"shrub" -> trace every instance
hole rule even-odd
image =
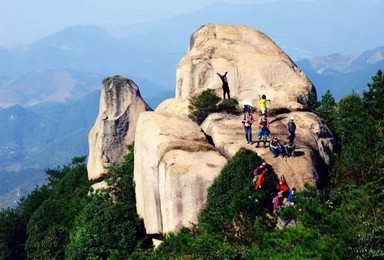
[[[135,250],[145,237],[145,233],[143,224],[139,219],[136,212],[135,199],[135,192],[133,184],[133,164],[134,154],[133,145],[128,148],[128,152],[123,163],[110,167],[107,181],[110,187],[104,192],[92,195],[90,202],[85,207],[76,219],[74,227],[71,232],[70,237],[70,243],[67,249],[66,256],[69,259],[105,259],[112,256],[118,259],[125,259]],[[110,198],[113,197],[114,201]]]
[[[119,202],[113,203],[105,193],[104,195],[93,195],[92,201],[88,204],[76,219],[75,223],[75,227],[70,236],[70,243],[67,249],[66,255],[67,259],[105,259],[114,254],[119,254],[126,257],[136,248],[137,244],[140,240],[140,236],[143,236],[143,230],[142,225],[139,221],[134,204],[127,204],[123,202]]]
[[[217,110],[217,104],[220,102],[221,98],[217,95],[213,89],[207,89],[199,93],[194,95],[189,99],[190,103],[189,109],[191,110],[189,117],[200,125],[208,116],[211,113]]]
[[[226,99],[221,102],[218,106],[220,111],[224,111],[228,113],[233,113],[237,112],[239,103],[237,99],[235,98],[229,98],[231,99]]]

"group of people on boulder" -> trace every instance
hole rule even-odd
[[[282,145],[276,136],[269,139],[269,147],[274,157],[278,157],[281,153],[282,157],[289,156],[294,156],[295,148],[294,140],[296,136],[296,131],[295,118],[291,116],[287,125],[288,137]],[[272,201],[274,211],[279,210],[281,207],[294,206],[294,194],[297,190],[294,188],[290,189],[287,185],[284,177],[281,177],[276,187],[275,197],[274,195]],[[266,98],[264,94],[259,97],[258,105],[259,104],[261,115],[258,124],[258,130],[257,135],[259,142],[262,141],[266,142],[271,133],[269,129],[270,123],[267,118],[268,111],[267,106],[267,102],[271,103],[271,100]],[[243,127],[244,125],[245,136],[247,144],[252,144],[252,125],[255,121],[255,119],[251,112],[252,107],[249,105],[244,105],[244,113],[242,121]],[[262,189],[265,185],[269,166],[265,161],[261,165],[254,169],[253,174],[253,182],[255,186],[255,190]],[[217,73],[222,82],[223,95],[223,99],[226,99],[226,95],[230,100],[230,93],[227,76],[228,71],[223,73]],[[294,227],[296,224],[296,220],[294,216],[289,216],[284,219],[283,227],[285,227],[291,222]]]
[[[273,212],[277,211],[285,207],[295,206],[294,198],[295,196],[296,188],[289,189],[289,188],[283,175],[279,180],[279,182],[276,186],[275,195],[272,196]],[[261,165],[254,169],[253,174],[253,182],[255,186],[255,190],[262,189],[265,184],[266,175],[268,171],[268,165],[265,161]],[[285,228],[289,223],[292,223],[292,226],[296,226],[296,217],[288,215],[284,219],[283,227]]]
[[[288,136],[284,144],[281,144],[277,137],[275,136],[269,139],[269,146],[270,150],[275,157],[277,157],[281,154],[283,157],[288,156],[286,157],[294,156],[294,153],[296,146],[294,143],[296,127],[293,116],[291,116],[287,125]],[[269,137],[271,133],[269,129],[270,124],[267,118],[267,108],[266,104],[269,99],[266,99],[266,95],[262,95],[259,101],[261,113],[261,116],[258,122],[258,130],[257,134],[258,140],[266,142]],[[244,107],[245,113],[242,122],[244,126],[246,140],[247,144],[252,144],[252,125],[255,121],[254,117],[251,113],[251,105],[245,105]]]
[[[267,102],[271,103],[271,100],[267,98],[265,94],[260,95],[259,94],[259,99],[258,103],[260,107],[261,116],[258,122],[258,131],[257,133],[258,141],[264,141],[264,144],[269,141],[269,148],[273,155],[277,157],[281,154],[283,157],[288,156],[286,157],[294,156],[296,146],[294,143],[296,127],[293,116],[291,116],[287,125],[288,137],[282,145],[276,136],[270,138],[271,133],[269,129],[270,124],[267,118],[268,113]],[[244,127],[246,143],[249,144],[253,144],[252,137],[252,125],[255,121],[255,119],[251,112],[252,107],[249,105],[244,105],[244,109],[245,113],[242,120],[242,123]],[[216,73],[220,78],[222,82],[223,95],[223,99],[230,98],[230,93],[227,76],[228,71],[221,73]]]

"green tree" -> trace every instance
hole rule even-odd
[[[217,109],[217,105],[221,100],[221,98],[216,94],[214,89],[207,89],[199,93],[194,95],[189,99],[190,103],[189,108],[191,112],[190,111],[189,117],[200,125],[208,116],[211,113]]]
[[[318,102],[318,106],[315,110],[316,115],[317,114],[325,120],[330,128],[333,129],[335,124],[337,109],[337,104],[330,91],[328,89],[325,94],[320,98],[322,99]]]
[[[382,71],[378,70],[377,74],[372,77],[372,83],[368,83],[367,86],[368,86],[368,90],[363,92],[363,96],[364,106],[367,111],[367,114],[372,116],[372,119],[378,120],[382,120],[384,116],[384,75]]]
[[[84,159],[80,160],[74,159],[73,163],[54,170],[56,178],[52,178],[49,184],[51,190],[48,197],[38,208],[34,210],[27,224],[27,233],[28,237],[25,244],[25,249],[29,258],[34,259],[64,259],[66,246],[69,244],[69,231],[72,227],[75,219],[79,212],[86,204],[88,199],[87,196],[91,183],[88,179]],[[48,176],[52,176],[50,170],[47,171]]]
[[[107,180],[110,187],[103,192],[92,195],[89,202],[76,218],[74,227],[70,233],[70,243],[65,254],[68,259],[106,259],[109,257],[114,256],[119,259],[123,259],[129,256],[145,239],[145,232],[142,221],[140,221],[136,212],[135,199],[135,194],[133,182],[134,149],[133,146],[128,147],[128,152],[123,163],[111,166]]]
[[[22,216],[18,210],[10,209],[5,209],[0,212],[0,260],[15,259],[25,259],[26,255],[24,249],[24,245],[26,238],[26,233],[25,229],[26,223]]]

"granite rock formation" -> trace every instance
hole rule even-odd
[[[103,80],[101,93],[99,113],[95,123],[89,134],[89,156],[87,165],[88,175],[89,179],[97,179],[108,173],[106,167],[114,163],[120,162],[127,151],[126,147],[131,144],[134,140],[137,119],[141,112],[152,110],[141,98],[139,88],[132,80],[122,76],[112,76]]]
[[[144,219],[147,234],[165,233],[170,231],[175,232],[183,226],[189,227],[193,223],[197,223],[197,215],[205,206],[208,189],[227,162],[226,158],[210,145],[199,127],[187,117],[183,116],[154,112],[145,112],[140,115],[137,124],[135,143],[135,159],[134,176],[138,215]]]
[[[193,33],[190,42],[188,53],[182,58],[177,67],[177,75],[176,98],[187,98],[208,88],[215,89],[218,95],[222,97],[222,83],[217,73],[228,72],[227,76],[231,95],[237,97],[240,103],[247,102],[257,108],[258,95],[266,94],[267,98],[273,100],[269,105],[270,111],[286,109],[293,111],[305,108],[307,97],[310,92],[315,93],[315,89],[307,77],[283,51],[269,38],[263,33],[249,27],[241,25],[208,24],[203,26]]]

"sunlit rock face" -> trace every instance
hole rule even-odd
[[[200,128],[186,116],[155,112],[146,112],[141,114],[138,121],[135,140],[134,175],[137,212],[144,220],[147,234],[174,232],[184,226],[189,228],[192,223],[197,223],[197,217],[200,211],[205,207],[208,190],[227,162],[226,158],[207,142],[205,137]]]
[[[270,111],[286,109],[293,111],[305,108],[308,94],[316,91],[307,77],[283,51],[267,36],[261,32],[243,25],[207,24],[195,31],[191,37],[189,49],[186,55],[182,58],[177,67],[177,77],[176,98],[188,98],[192,95],[208,88],[215,89],[218,95],[222,97],[222,83],[217,73],[228,72],[227,77],[231,96],[236,97],[241,103],[246,102],[257,108],[258,96],[264,94],[272,101],[268,104]]]
[[[97,179],[108,173],[106,167],[114,163],[120,162],[123,158],[127,151],[127,145],[132,144],[135,135],[137,119],[141,112],[148,111],[152,109],[144,102],[140,95],[139,89],[133,81],[123,76],[113,76],[103,80],[101,93],[99,113],[95,123],[89,134],[89,157],[87,165],[89,179]]]

